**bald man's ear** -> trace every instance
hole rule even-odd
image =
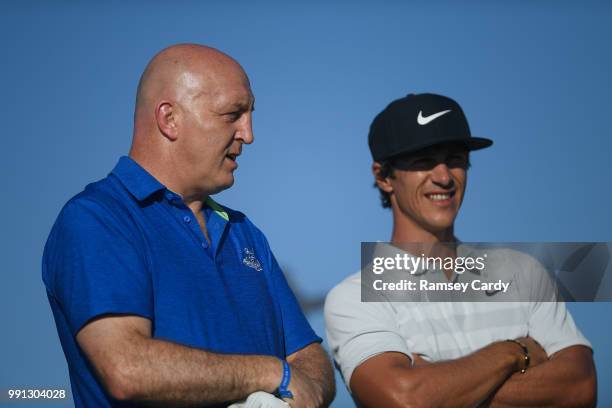
[[[178,135],[177,117],[177,113],[173,104],[169,102],[161,102],[158,106],[156,112],[156,119],[157,125],[161,133],[169,139],[173,141],[177,139]]]
[[[375,178],[375,182],[378,187],[385,192],[390,194],[393,192],[393,188],[390,182],[390,177],[385,178],[381,177],[381,173],[382,165],[375,161],[372,165],[372,172]]]

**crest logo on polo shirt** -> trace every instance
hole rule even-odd
[[[263,269],[260,262],[259,261],[255,256],[254,249],[244,248],[243,252],[244,252],[243,264],[256,270],[257,271],[262,271]]]

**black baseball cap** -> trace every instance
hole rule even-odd
[[[426,93],[422,94],[411,94],[392,102],[381,112],[374,119],[370,127],[368,142],[373,159],[378,162],[400,155],[412,153],[427,147],[442,143],[455,142],[464,143],[469,150],[477,150],[491,146],[494,142],[488,138],[472,137],[467,120],[461,108],[457,102],[450,98],[435,94]]]

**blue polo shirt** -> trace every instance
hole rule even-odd
[[[64,352],[67,358],[74,401],[77,407],[120,406],[107,395],[74,338],[80,329],[94,317],[106,314],[126,314],[142,316],[151,320],[153,337],[215,352],[268,355],[284,358],[311,343],[321,341],[308,324],[263,234],[244,214],[219,205],[210,199],[204,209],[210,244],[206,240],[194,215],[178,195],[166,188],[131,158],[123,157],[107,177],[89,185],[63,207],[53,227],[45,247],[42,265],[42,274]]]

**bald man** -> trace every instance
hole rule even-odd
[[[164,406],[225,406],[252,396],[266,395],[264,406],[286,405],[312,407],[329,405],[335,392],[332,369],[319,341],[303,315],[263,234],[241,213],[215,203],[210,196],[232,186],[243,145],[253,143],[252,118],[254,99],[246,73],[234,59],[214,49],[198,45],[183,44],[164,49],[150,61],[140,80],[136,102],[133,141],[129,156],[123,157],[107,177],[89,185],[64,206],[48,238],[43,257],[43,278],[69,369],[75,406],[100,407],[141,405]]]

